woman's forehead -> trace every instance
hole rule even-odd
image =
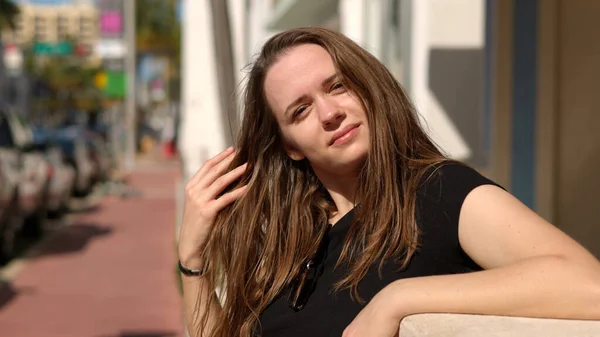
[[[291,49],[280,56],[279,58],[267,73],[265,80],[265,91],[270,104],[276,109],[291,103],[299,97],[306,94],[311,90],[319,88],[322,82],[336,73],[335,67],[331,57],[325,49],[316,45],[301,45]]]

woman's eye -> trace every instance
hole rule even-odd
[[[293,116],[294,117],[296,117],[302,114],[306,109],[306,107],[304,106],[300,106],[299,108],[294,111]]]
[[[344,86],[342,82],[338,82],[336,83],[332,86],[331,91],[335,91],[340,92],[344,89]]]

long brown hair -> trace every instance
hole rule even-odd
[[[336,209],[333,202],[306,160],[297,162],[287,157],[278,124],[268,104],[264,90],[265,77],[271,66],[289,49],[302,44],[314,44],[323,47],[331,56],[337,71],[342,77],[345,85],[359,97],[366,112],[370,130],[370,150],[360,173],[355,224],[349,230],[338,265],[344,264],[348,269],[346,277],[335,284],[335,290],[350,289],[353,297],[361,302],[356,286],[373,264],[393,258],[403,269],[418,248],[419,232],[415,218],[417,190],[428,169],[446,159],[421,128],[415,110],[405,92],[389,71],[373,56],[342,34],[321,28],[298,28],[275,35],[265,45],[250,71],[245,94],[245,110],[237,145],[238,153],[231,168],[248,162],[248,170],[236,185],[250,185],[244,197],[220,212],[203,256],[206,260],[206,277],[216,287],[227,292],[220,299],[223,309],[211,334],[219,337],[250,336],[258,331],[259,315],[293,279],[302,263],[315,248],[317,235]],[[206,324],[206,316],[195,324],[200,331]],[[210,299],[201,299],[206,304],[217,299],[217,293]]]

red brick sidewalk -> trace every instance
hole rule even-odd
[[[42,245],[41,254],[26,263],[22,270],[10,284],[0,285],[0,297],[4,297],[4,304],[0,301],[0,337],[183,337],[181,309],[181,298],[178,292],[174,269],[175,253],[173,242],[175,219],[175,183],[179,172],[176,164],[154,164],[142,163],[131,178],[132,185],[141,188],[142,196],[138,198],[124,199],[109,197],[102,201],[95,210],[75,215],[73,224],[62,229]]]

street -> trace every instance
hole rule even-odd
[[[36,245],[32,257],[17,259],[1,270],[4,279],[0,285],[0,335],[12,337],[93,337],[172,337],[183,336],[181,309],[182,303],[177,284],[175,268],[176,257],[174,243],[175,211],[175,183],[179,173],[179,165],[174,162],[147,161],[138,163],[136,170],[129,179],[130,185],[142,191],[140,196],[127,199],[111,196],[104,196],[88,210],[67,216],[69,223]]]

